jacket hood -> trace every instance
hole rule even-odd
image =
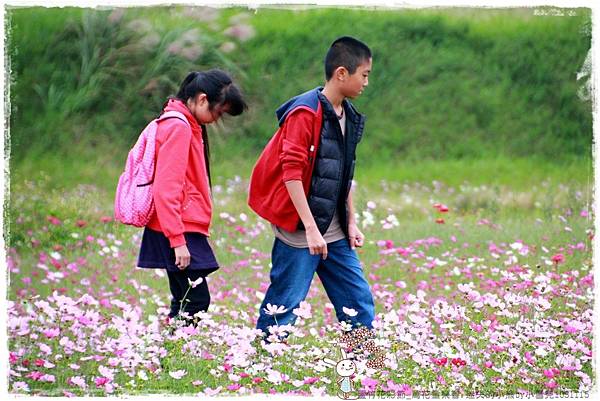
[[[299,107],[309,108],[316,113],[318,109],[319,101],[318,95],[322,89],[322,87],[318,87],[292,98],[280,106],[276,111],[276,115],[280,126],[282,126],[288,114],[293,110]]]
[[[316,113],[318,110],[319,101],[323,106],[323,112],[329,116],[333,116],[335,113],[332,106],[325,96],[322,93],[323,87],[318,87],[292,98],[280,106],[276,111],[276,115],[278,120],[279,126],[283,125],[288,114],[295,109],[299,107],[307,108]],[[362,116],[355,108],[348,99],[344,99],[343,105],[348,117],[355,122],[358,122]]]

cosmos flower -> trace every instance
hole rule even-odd
[[[289,310],[283,306],[273,305],[269,303],[268,302],[265,308],[263,308],[263,309],[265,313],[272,316],[273,315],[282,314],[287,312]]]

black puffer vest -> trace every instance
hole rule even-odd
[[[334,217],[334,213],[339,212],[339,222],[344,233],[348,237],[348,214],[347,199],[354,173],[356,147],[362,136],[366,117],[358,112],[348,100],[343,101],[344,112],[346,116],[346,122],[345,137],[342,133],[338,118],[332,106],[320,91],[318,95],[323,111],[323,124],[308,196],[308,204],[321,235],[327,231]],[[303,228],[301,222],[299,228]]]

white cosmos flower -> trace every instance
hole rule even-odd
[[[358,313],[355,309],[344,307],[342,309],[345,314],[351,317],[353,317],[357,315]]]
[[[181,379],[181,378],[187,374],[188,373],[184,370],[179,370],[175,371],[169,372],[169,375],[173,378],[177,380]]]
[[[203,282],[203,278],[201,277],[200,276],[197,280],[193,281],[189,278],[188,279],[188,283],[192,288],[196,288],[195,287]]]
[[[284,306],[273,305],[269,303],[268,303],[265,308],[263,308],[266,314],[271,315],[282,314],[288,311],[287,310]]]

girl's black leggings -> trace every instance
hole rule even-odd
[[[190,288],[188,280],[194,281],[203,275],[203,271],[199,270],[190,270],[186,269],[182,271],[173,271],[167,270],[170,289],[172,296],[170,312],[169,317],[173,318],[179,314],[180,310],[187,313],[191,316],[200,311],[206,311],[210,303],[210,295],[205,276],[201,283],[194,288]]]

